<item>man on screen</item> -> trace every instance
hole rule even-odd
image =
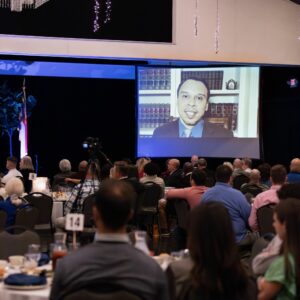
[[[208,137],[233,137],[232,131],[226,129],[222,126],[207,122],[203,117],[208,109],[209,103],[210,91],[206,83],[200,79],[190,78],[181,82],[177,90],[177,106],[179,117],[179,119],[165,124],[159,127],[154,130],[153,137],[177,138],[179,137],[186,138],[191,137],[195,138]]]

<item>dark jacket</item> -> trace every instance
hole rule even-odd
[[[179,118],[178,120],[167,123],[159,127],[154,130],[153,137],[177,138],[179,137]],[[233,135],[232,131],[228,130],[221,126],[212,123],[206,122],[204,120],[204,125],[203,130],[202,137],[209,137],[213,138],[220,137],[233,137]]]

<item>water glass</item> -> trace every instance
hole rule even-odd
[[[28,247],[27,257],[32,259],[33,260],[38,264],[39,261],[41,257],[40,245],[38,244],[30,244]]]

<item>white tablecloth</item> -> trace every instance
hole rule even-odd
[[[46,288],[39,290],[24,291],[8,289],[3,286],[3,282],[0,285],[0,299],[3,300],[47,300],[49,299],[50,291],[50,285]]]

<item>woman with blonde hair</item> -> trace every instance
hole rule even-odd
[[[6,223],[5,226],[6,228],[10,226],[14,225],[15,221],[16,212],[17,208],[21,208],[27,205],[23,201],[21,197],[23,196],[24,192],[24,186],[22,180],[16,177],[12,177],[6,184],[5,187],[5,191],[8,197],[4,200],[0,201],[0,210],[5,211],[7,215]]]

